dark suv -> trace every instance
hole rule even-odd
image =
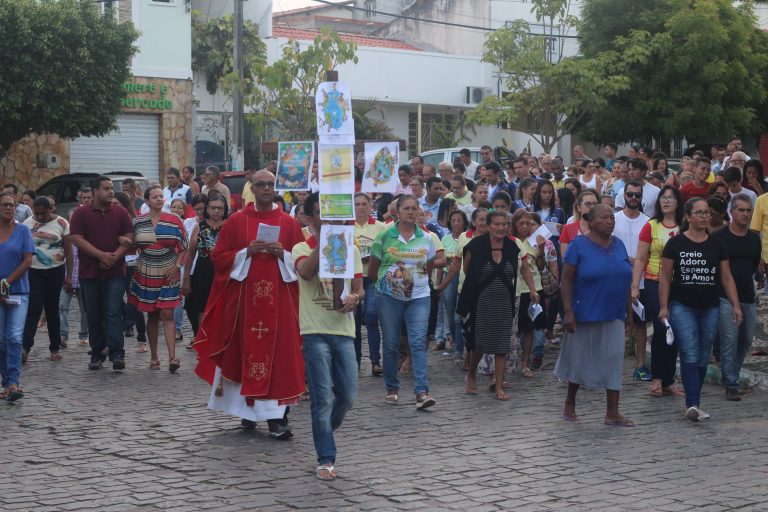
[[[89,187],[91,181],[101,175],[94,173],[73,173],[58,176],[53,178],[39,187],[35,192],[39,195],[51,196],[55,197],[57,206],[56,213],[66,217],[71,209],[77,205],[77,192],[84,187]],[[121,191],[122,182],[126,179],[131,178],[135,180],[140,185],[142,189],[146,189],[149,184],[149,180],[140,173],[136,172],[115,172],[103,174],[113,180],[115,193]]]

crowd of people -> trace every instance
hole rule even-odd
[[[200,189],[191,168],[166,170],[167,187],[153,184],[143,190],[129,178],[116,193],[109,177],[99,177],[78,193],[80,203],[65,217],[56,214],[54,200],[8,184],[0,195],[0,369],[3,399],[22,399],[21,367],[28,363],[37,327],[47,324],[50,359],[59,362],[70,341],[69,312],[73,297],[80,303],[79,343],[90,347],[88,369],[99,370],[108,358],[116,372],[125,369],[126,338],[136,337],[136,352],[150,351],[150,370],[162,367],[158,343],[162,327],[170,373],[181,367],[175,344],[181,340],[184,311],[195,335],[185,346],[197,351],[196,374],[211,384],[209,407],[236,415],[246,430],[266,421],[271,438],[290,440],[289,407],[309,397],[319,479],[336,479],[334,435],[356,398],[365,326],[371,375],[382,378],[385,404],[401,403],[401,374],[412,374],[415,407],[421,411],[437,405],[428,374],[428,350],[444,352],[464,374],[466,394],[478,395],[478,374],[486,376],[496,400],[510,400],[507,373],[533,380],[543,368],[546,344],[560,348],[553,374],[568,386],[562,418],[577,422],[576,398],[579,388],[606,389],[605,425],[630,427],[635,424],[619,411],[626,337],[634,341],[635,368],[631,378],[648,382],[652,397],[685,397],[684,416],[696,422],[710,417],[701,407],[701,389],[714,351],[720,361],[726,400],[740,401],[739,375],[756,329],[755,300],[768,252],[768,197],[761,162],[746,155],[736,138],[730,145],[684,159],[681,170],[672,170],[664,153],[632,146],[627,156],[617,156],[618,145],[607,144],[604,157],[589,158],[578,145],[568,167],[562,157],[524,154],[502,164],[494,160],[491,147],[482,146],[480,163],[464,148],[456,161],[430,166],[417,155],[399,169],[395,194],[354,194],[354,278],[320,279],[319,235],[323,224],[316,183],[306,192],[276,193],[274,162],[263,170],[247,169],[242,211],[231,212],[230,191],[220,181],[217,167],[206,168]],[[651,331],[650,369],[645,359],[649,326]],[[682,389],[674,381],[679,354]]]

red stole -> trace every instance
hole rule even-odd
[[[211,257],[216,273],[207,307],[203,315],[195,345],[198,355],[197,375],[212,384],[216,366],[221,368],[223,377],[231,381],[241,383],[241,395],[262,400],[267,399],[288,400],[304,393],[304,369],[298,320],[298,283],[285,283],[282,279],[276,258],[272,254],[260,253],[253,255],[248,275],[244,281],[238,282],[229,278],[236,254],[256,238],[259,223],[281,226],[279,241],[285,250],[290,252],[294,245],[304,240],[300,226],[293,218],[278,209],[268,212],[256,211],[251,203],[246,209],[236,213],[224,224]]]

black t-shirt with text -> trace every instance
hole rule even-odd
[[[733,276],[738,294],[739,302],[746,303],[755,303],[755,293],[753,277],[759,265],[761,254],[761,243],[759,235],[749,230],[745,236],[738,236],[731,232],[728,225],[713,232],[711,236],[721,241],[726,248],[730,266],[730,270]],[[726,298],[724,290],[719,286],[720,297]]]
[[[665,246],[661,257],[673,260],[674,264],[670,295],[670,300],[675,300],[693,309],[705,309],[719,306],[720,262],[728,259],[726,249],[720,240],[709,237],[703,242],[699,243],[691,241],[684,233],[670,239]]]

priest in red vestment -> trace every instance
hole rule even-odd
[[[272,438],[285,439],[293,436],[287,426],[288,406],[298,402],[305,389],[305,375],[298,318],[298,290],[290,252],[294,245],[304,240],[300,225],[273,203],[275,176],[267,171],[259,171],[251,177],[251,185],[256,201],[230,217],[222,228],[211,257],[215,268],[215,278],[194,346],[198,354],[197,375],[213,386],[208,408],[228,412],[242,418],[243,427],[254,428],[255,422],[267,420]]]

